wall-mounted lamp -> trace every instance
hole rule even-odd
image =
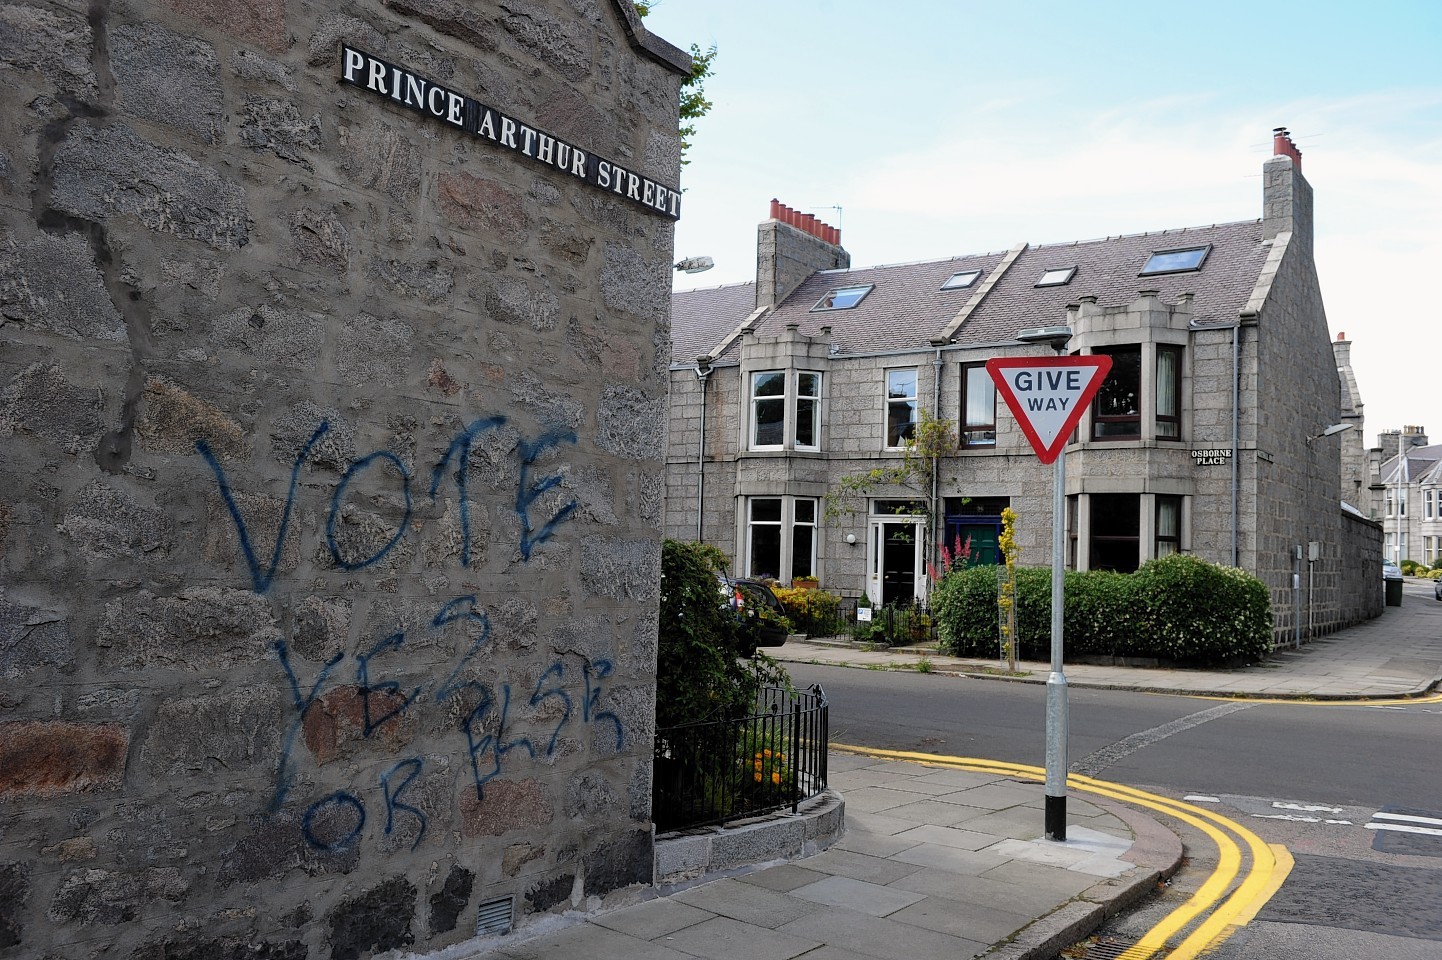
[[[701,256],[684,259],[674,265],[675,270],[691,274],[704,272],[713,268],[715,264],[713,258],[706,256]]]
[[[1032,328],[1021,330],[1016,334],[1015,339],[1024,343],[1037,343],[1051,346],[1058,353],[1064,353],[1073,334],[1072,329],[1068,326],[1047,326],[1049,327]]]
[[[1306,443],[1309,445],[1315,440],[1334,435],[1353,428],[1354,423],[1336,423],[1325,428],[1322,432],[1315,436],[1310,436],[1306,437]]]
[[[857,540],[856,535],[852,533],[848,533],[845,537],[845,540],[848,545],[855,545]]]

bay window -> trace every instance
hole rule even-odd
[[[1111,356],[1112,366],[1093,403],[1092,439],[1099,440],[1139,439],[1141,435],[1141,351],[1138,345],[1097,349],[1095,354]]]
[[[1184,351],[1181,345],[1156,343],[1120,345],[1098,348],[1093,353],[1111,357],[1112,365],[1091,406],[1091,439],[1095,441],[1142,440],[1180,441],[1182,437],[1184,368]],[[1147,408],[1144,398],[1150,398],[1151,408]]]
[[[1181,367],[1182,351],[1180,347],[1163,345],[1157,347],[1156,366],[1156,434],[1159,439],[1171,439],[1176,440],[1181,438]]]
[[[1154,558],[1170,555],[1180,551],[1181,537],[1181,519],[1182,497],[1173,495],[1157,495],[1155,499],[1155,537]]]
[[[752,374],[752,449],[780,449],[784,448],[785,426],[785,373],[781,371],[769,371]]]
[[[815,498],[787,497],[750,497],[747,503],[746,548],[746,576],[761,579],[785,580],[816,575],[816,561],[818,502]]]
[[[817,372],[772,370],[753,372],[750,377],[750,450],[779,450],[792,449],[810,451],[819,450],[821,431],[821,374]]]
[[[1091,494],[1090,499],[1090,539],[1089,568],[1129,573],[1137,570],[1140,563],[1140,498],[1139,494]]]

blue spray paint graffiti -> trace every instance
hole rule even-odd
[[[291,665],[287,645],[283,639],[277,639],[273,645],[286,676],[291,693],[292,705],[296,713],[282,740],[281,754],[276,777],[276,784],[269,810],[274,813],[281,809],[291,784],[292,773],[289,767],[289,761],[296,737],[300,734],[307,713],[319,697],[330,672],[343,658],[343,653],[338,652],[322,667],[308,694],[301,694],[299,682]]]
[[[223,469],[208,443],[202,439],[196,441],[196,447],[215,475],[219,490],[237,530],[241,550],[248,567],[254,592],[261,593],[268,591],[274,578],[280,559],[294,504],[300,469],[315,445],[329,430],[329,423],[323,421],[315,430],[296,458],[292,467],[286,501],[273,550],[267,567],[262,570],[253,548],[250,536]]]
[[[410,758],[399,762],[388,771],[381,776],[381,785],[386,807],[386,823],[384,832],[386,836],[390,836],[394,830],[396,812],[408,813],[415,817],[419,824],[419,828],[411,847],[412,851],[419,845],[425,834],[429,820],[421,809],[400,801],[401,797],[421,772],[423,764],[421,758]],[[408,771],[402,781],[392,790],[391,779],[402,770]]]
[[[377,563],[391,551],[403,538],[410,523],[412,508],[410,489],[410,476],[400,458],[387,451],[377,451],[351,464],[345,472],[333,495],[326,525],[326,542],[335,563],[344,570],[362,569]],[[369,556],[354,561],[343,558],[335,536],[337,522],[347,489],[354,478],[373,463],[381,460],[390,462],[401,475],[404,498],[404,513],[396,532],[386,544]]]
[[[297,778],[296,740],[311,735],[306,721],[331,692],[360,698],[360,737],[369,741],[427,703],[449,712],[464,743],[471,783],[480,802],[486,785],[515,763],[553,757],[568,726],[578,721],[587,729],[605,728],[604,739],[620,749],[626,736],[621,718],[603,704],[603,683],[615,670],[610,660],[581,658],[578,684],[559,658],[543,669],[528,699],[515,702],[520,719],[512,717],[513,684],[498,679],[493,686],[476,678],[492,635],[491,623],[476,595],[468,593],[445,602],[429,621],[430,631],[461,630],[458,658],[440,683],[419,683],[403,688],[399,681],[375,676],[385,658],[406,653],[407,631],[394,630],[354,655],[354,686],[344,690],[336,672],[346,655],[337,651],[303,684],[285,639],[272,645],[288,686],[291,712],[281,743],[269,808],[273,814],[285,808]],[[398,454],[380,449],[352,461],[343,471],[330,496],[324,527],[324,546],[338,570],[355,571],[378,565],[401,543],[413,526],[412,475]],[[514,509],[519,525],[519,554],[527,562],[577,511],[577,501],[556,495],[564,475],[540,472],[536,465],[548,454],[576,441],[575,433],[557,430],[517,440]],[[295,457],[274,543],[262,560],[225,469],[204,439],[195,446],[211,471],[236,534],[252,591],[265,594],[274,586],[297,503],[301,471],[332,425],[322,420]],[[448,483],[453,483],[460,520],[460,564],[468,569],[476,558],[471,526],[470,458],[479,439],[508,422],[502,415],[471,420],[452,438],[430,472],[427,496],[433,505]],[[364,791],[335,790],[305,806],[300,827],[306,842],[319,850],[342,851],[358,844],[368,819]],[[427,766],[423,756],[399,757],[375,783],[385,810],[384,837],[409,824],[413,850],[426,837],[429,821],[423,802],[411,796],[421,791]],[[348,500],[363,477],[370,484],[393,483],[402,509],[387,542],[357,548],[343,543],[337,532]],[[523,727],[542,722],[547,726],[533,738]]]
[[[411,476],[398,454],[381,450],[356,459],[346,468],[332,495],[325,525],[325,541],[332,560],[341,569],[349,571],[371,567],[379,563],[405,538],[412,516]],[[404,505],[402,517],[391,539],[364,557],[345,557],[335,534],[350,485],[376,465],[389,465],[399,476]],[[319,440],[330,431],[329,421],[321,421],[293,461],[283,513],[269,559],[263,566],[257,555],[249,527],[241,511],[226,472],[206,440],[196,440],[196,448],[211,469],[235,529],[254,593],[268,593],[274,581],[295,505],[300,472]],[[549,474],[533,480],[530,471],[541,456],[560,445],[577,442],[574,433],[551,430],[532,442],[523,438],[518,443],[518,473],[514,509],[521,528],[519,547],[523,560],[529,561],[536,547],[550,539],[560,525],[572,517],[579,504],[573,499],[557,505],[553,514],[537,527],[531,511],[540,498],[563,482],[561,474]],[[473,560],[469,480],[469,456],[479,436],[506,423],[506,417],[494,416],[469,422],[451,441],[432,470],[428,496],[434,504],[448,469],[453,468],[461,525],[461,564],[468,568]]]
[[[422,683],[404,692],[396,680],[376,682],[372,675],[375,659],[403,649],[407,638],[404,631],[393,632],[355,656],[354,688],[361,701],[363,738],[370,739],[387,724],[428,702],[438,706],[464,694],[475,700],[457,726],[464,737],[471,778],[478,802],[484,799],[484,785],[502,774],[515,753],[533,761],[540,755],[552,756],[565,729],[575,719],[574,698],[565,686],[567,667],[558,659],[542,672],[527,703],[533,711],[548,700],[557,700],[563,709],[543,750],[538,751],[532,737],[512,731],[512,683],[499,681],[496,688],[466,675],[491,637],[490,621],[472,594],[449,600],[429,621],[432,629],[460,623],[475,632],[446,678],[430,690]],[[294,715],[283,738],[270,809],[273,814],[283,808],[295,779],[294,748],[311,710],[341,684],[332,675],[345,656],[338,652],[321,667],[306,690],[297,674],[286,642],[281,638],[273,647],[288,683]],[[365,822],[365,802],[356,792],[335,791],[307,806],[301,825],[306,841],[318,849],[335,852],[355,844]],[[403,798],[425,772],[422,757],[403,758],[379,777],[379,789],[386,811],[385,836],[395,831],[398,814],[413,817],[419,828],[411,848],[421,843],[429,822],[424,811]],[[607,659],[581,661],[581,723],[589,728],[604,726],[619,750],[624,742],[624,724],[615,712],[605,708],[603,682],[614,673],[614,665]],[[338,839],[319,835],[314,825],[320,820],[332,824],[343,812],[342,807],[355,810],[355,828]]]
[[[529,482],[529,469],[543,453],[563,443],[575,443],[576,437],[571,432],[553,431],[542,436],[533,443],[521,441],[520,472],[515,508],[522,525],[520,548],[523,558],[529,560],[534,547],[549,540],[557,526],[571,515],[578,504],[573,500],[563,506],[538,531],[533,528],[530,513],[531,506],[545,493],[560,484],[563,477],[554,474],[545,476],[533,483]]]
[[[433,470],[429,493],[430,498],[434,503],[446,467],[455,457],[456,463],[455,474],[462,532],[461,562],[463,566],[470,567],[471,553],[469,499],[468,484],[470,451],[477,437],[487,431],[503,425],[506,421],[505,417],[495,416],[469,423],[452,442]]]

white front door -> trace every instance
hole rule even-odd
[[[924,562],[925,518],[914,516],[872,517],[870,526],[867,594],[873,605],[905,604],[925,598],[925,569]]]

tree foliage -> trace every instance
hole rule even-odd
[[[941,459],[953,455],[957,449],[958,437],[955,425],[951,420],[934,417],[924,409],[920,409],[911,434],[905,441],[900,460],[883,466],[841,476],[825,497],[824,516],[829,521],[844,515],[850,516],[865,510],[867,498],[876,494],[884,487],[895,486],[912,489],[920,496],[928,495],[932,476]]]
[[[711,111],[713,104],[705,95],[704,81],[714,74],[713,65],[719,51],[714,43],[704,51],[698,44],[692,43],[690,47],[692,62],[691,74],[681,82],[679,116],[681,123],[679,128],[682,150],[682,166],[690,163],[685,154],[692,144],[696,130],[695,121],[705,116]],[[635,4],[638,14],[644,18],[655,4],[652,0],[638,0]]]
[[[667,540],[663,543],[657,678],[657,727],[666,728],[688,723],[745,716],[753,708],[759,689],[766,684],[790,685],[783,667],[765,654],[750,655],[755,639],[733,618],[717,577],[726,569],[726,558],[717,548],[703,544]]]

